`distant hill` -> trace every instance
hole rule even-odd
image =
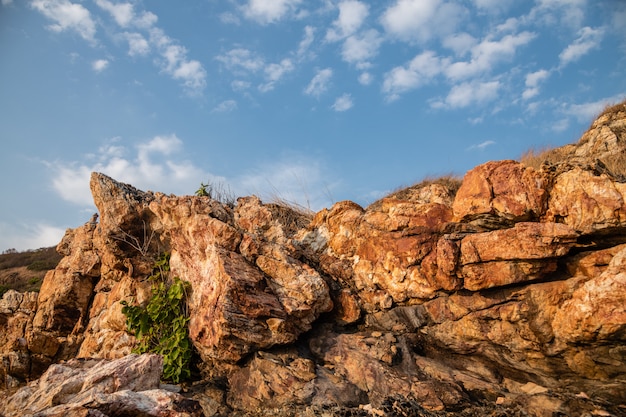
[[[0,255],[0,296],[10,289],[14,289],[21,292],[30,291],[38,291],[45,275],[47,271],[55,268],[61,259],[61,255],[57,253],[55,247],[49,247],[19,252],[12,250],[8,250]]]

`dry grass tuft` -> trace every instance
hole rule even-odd
[[[555,147],[532,148],[523,153],[519,160],[520,163],[538,170],[544,162],[546,162],[552,165],[566,160],[571,155],[570,148],[566,145],[565,147],[561,147],[553,148]]]
[[[462,183],[462,178],[461,176],[452,173],[436,177],[427,177],[411,186],[398,188],[382,198],[370,204],[367,208],[369,210],[377,210],[382,204],[382,200],[389,198],[411,201],[417,190],[436,184],[443,186],[448,189],[452,200],[460,188]]]
[[[582,135],[580,140],[575,144],[571,144],[556,148],[547,147],[536,149],[530,149],[522,154],[519,160],[522,164],[538,169],[545,163],[552,165],[567,161],[574,156],[577,148],[583,145],[587,145],[589,141],[593,136],[588,134],[594,129],[598,129],[601,126],[607,126],[618,139],[618,143],[623,143],[615,151],[607,156],[607,152],[597,155],[589,154],[589,159],[598,158],[606,167],[610,172],[618,178],[626,178],[626,156],[622,148],[624,148],[623,142],[626,141],[626,124],[619,119],[626,119],[626,100],[620,103],[612,105],[607,105],[594,120],[587,131]]]
[[[289,233],[294,233],[303,228],[307,227],[313,218],[315,214],[312,210],[297,203],[293,202],[274,196],[271,202],[266,205],[273,214],[275,219],[284,226]]]
[[[604,108],[598,116],[597,118],[607,115],[610,117],[617,115],[620,112],[626,112],[626,100],[625,100],[617,104],[609,105],[608,105]]]

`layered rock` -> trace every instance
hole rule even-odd
[[[188,282],[189,335],[198,358],[194,364],[204,381],[187,387],[185,394],[201,405],[204,415],[456,415],[622,415],[626,413],[626,188],[622,177],[577,149],[601,150],[598,140],[615,147],[624,143],[621,117],[600,117],[578,148],[565,150],[572,158],[535,169],[514,161],[489,162],[467,172],[458,190],[434,182],[397,192],[366,208],[352,202],[340,202],[311,217],[284,205],[265,204],[255,197],[240,198],[234,208],[206,197],[176,196],[141,191],[95,172],[90,183],[100,218],[67,232],[57,249],[65,256],[55,271],[49,272],[39,295],[8,292],[0,302],[1,375],[6,388],[13,389],[46,374],[16,393],[3,409],[7,417],[20,408],[53,416],[70,409],[78,415],[83,412],[157,414],[123,409],[122,402],[167,404],[163,410],[175,410],[182,399],[159,391],[155,383],[140,390],[101,387],[93,390],[76,375],[92,365],[109,370],[103,359],[127,360],[136,339],[127,331],[121,301],[145,305],[152,293],[147,279],[160,252],[170,252],[171,274]],[[50,403],[41,392],[57,372],[67,380]],[[117,368],[105,372],[121,377],[129,374]],[[75,357],[83,359],[50,366]]]
[[[200,404],[171,391],[161,389],[160,380],[162,368],[162,360],[160,356],[147,354],[142,356],[132,355],[113,361],[94,359],[81,360],[74,359],[62,364],[54,364],[36,381],[22,388],[0,405],[0,415],[26,417],[33,416],[48,417],[59,416],[68,417],[91,416],[104,417],[126,415],[152,417],[199,417],[203,415]]]

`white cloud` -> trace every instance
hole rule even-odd
[[[233,91],[237,91],[239,92],[244,91],[250,88],[251,84],[250,82],[242,80],[235,80],[231,82],[231,87]]]
[[[109,63],[109,61],[105,59],[100,59],[92,62],[92,69],[96,72],[98,73],[103,71],[108,67]]]
[[[303,207],[316,211],[328,206],[333,203],[330,196],[330,192],[337,184],[337,180],[319,159],[310,156],[297,153],[284,153],[273,160],[264,162],[238,178],[233,179],[234,188],[239,191],[240,195],[256,195],[266,202],[278,199],[297,204]]]
[[[258,87],[261,92],[266,92],[272,90],[277,82],[286,74],[294,70],[294,66],[293,62],[289,59],[284,59],[279,63],[274,63],[267,65],[264,69],[266,81]]]
[[[585,17],[585,9],[587,5],[587,0],[537,0],[535,5],[529,14],[529,20],[539,22],[545,25],[557,26],[565,26],[573,28],[579,28]]]
[[[154,14],[150,12],[142,11],[140,15],[134,18],[133,25],[139,28],[145,29],[149,29],[155,25],[158,21],[158,17]]]
[[[515,35],[507,35],[498,40],[493,40],[488,37],[478,44],[471,48],[471,59],[468,61],[459,61],[452,64],[445,70],[446,74],[450,79],[457,80],[470,78],[482,74],[490,72],[494,66],[501,62],[509,59],[513,57],[519,47],[527,44],[535,38],[535,34],[530,32],[523,32]]]
[[[442,42],[443,46],[454,51],[457,56],[462,56],[469,52],[473,46],[475,46],[477,42],[475,38],[469,34],[464,32],[459,32],[461,33],[456,33],[445,38]]]
[[[33,0],[30,4],[35,9],[55,23],[47,27],[54,32],[62,32],[67,30],[76,32],[84,39],[93,44],[95,43],[96,23],[91,17],[90,11],[80,4],[70,2],[69,0]]]
[[[248,3],[242,7],[243,13],[246,18],[253,20],[262,25],[274,23],[280,20],[289,13],[294,11],[301,0],[248,0]]]
[[[206,72],[201,63],[187,58],[187,50],[170,38],[160,29],[154,26],[158,20],[157,16],[150,12],[143,11],[139,13],[135,12],[133,3],[114,3],[108,0],[94,0],[98,6],[109,13],[120,27],[125,28],[132,26],[147,30],[150,36],[148,41],[141,33],[131,32],[124,32],[117,35],[126,39],[129,45],[128,55],[133,56],[140,55],[145,56],[149,54],[153,44],[162,59],[158,61],[162,71],[181,83],[189,95],[200,95],[206,86]],[[59,32],[67,30],[73,30],[90,43],[95,46],[96,25],[89,11],[82,5],[66,0],[32,0],[30,6],[55,22],[49,29]],[[99,72],[106,68],[106,63],[103,59],[93,63],[93,69]]]
[[[200,95],[206,86],[206,71],[199,61],[187,59],[187,51],[185,47],[177,44],[170,38],[159,28],[152,28],[150,31],[150,40],[152,44],[156,45],[162,58],[160,62],[161,70],[169,75],[174,79],[180,81],[189,95]]]
[[[465,8],[455,3],[438,0],[397,0],[394,4],[385,10],[381,18],[381,22],[387,33],[404,41],[410,41],[425,42],[435,37],[444,36],[456,32],[458,26],[466,12]]]
[[[449,62],[447,58],[443,59],[439,57],[432,51],[424,51],[416,56],[405,66],[395,67],[384,75],[382,91],[387,95],[388,100],[394,100],[398,98],[400,94],[417,88],[430,82],[435,77],[442,72]]]
[[[532,73],[527,74],[525,82],[526,88],[521,97],[525,100],[532,98],[539,94],[539,84],[548,78],[550,74],[548,70],[543,69]]]
[[[304,92],[307,95],[318,97],[322,94],[328,89],[328,85],[333,74],[333,70],[330,68],[326,68],[321,70],[318,70],[316,74],[305,89]]]
[[[496,14],[506,10],[510,8],[513,3],[514,5],[514,0],[472,0],[477,9],[490,14]]]
[[[354,0],[341,1],[338,6],[339,10],[339,16],[333,23],[333,28],[329,29],[326,34],[326,39],[332,42],[342,39],[355,33],[361,26],[369,14],[369,7],[364,3]]]
[[[564,113],[574,117],[581,123],[589,123],[599,115],[605,107],[623,101],[626,93],[618,94],[611,97],[607,97],[596,101],[577,104],[573,104],[567,105],[564,109]]]
[[[296,54],[300,57],[306,54],[313,42],[315,38],[315,28],[307,25],[304,29],[304,36],[300,43]]]
[[[230,24],[239,25],[240,21],[238,17],[232,13],[228,12],[225,12],[219,15],[219,17],[221,22],[225,24]]]
[[[148,42],[141,34],[137,33],[132,33],[124,32],[124,36],[128,42],[129,48],[128,54],[131,56],[145,56],[149,54],[151,50],[150,46]]]
[[[216,57],[216,60],[220,61],[230,70],[238,71],[243,70],[247,72],[255,72],[261,70],[265,65],[264,60],[249,50],[244,48],[236,48]]]
[[[569,119],[565,118],[562,119],[553,121],[550,127],[552,131],[559,133],[565,131],[569,126]]]
[[[464,108],[474,104],[479,105],[493,100],[498,97],[498,92],[501,86],[499,81],[484,82],[472,81],[453,86],[449,93],[443,102],[434,102],[432,107],[439,108]]]
[[[370,85],[373,81],[374,78],[372,74],[368,72],[364,72],[360,74],[358,78],[359,83],[363,85]]]
[[[48,167],[53,171],[52,182],[53,188],[64,200],[83,206],[93,206],[89,185],[90,172],[101,172],[123,182],[131,184],[143,190],[151,189],[166,192],[188,194],[192,193],[199,182],[211,176],[192,163],[177,156],[183,145],[182,141],[175,135],[156,136],[148,141],[140,143],[131,148],[119,145],[119,138],[115,138],[112,142],[104,145],[92,156],[84,158],[79,162],[47,162]]]
[[[336,99],[334,103],[334,104],[330,107],[337,112],[341,112],[346,111],[353,107],[353,101],[350,94],[346,93]]]
[[[135,16],[133,5],[129,3],[113,3],[107,0],[96,0],[96,4],[101,8],[109,12],[119,26],[124,27],[128,27],[131,23]]]
[[[349,36],[345,41],[342,48],[342,57],[344,61],[355,65],[359,69],[365,69],[370,67],[369,60],[375,57],[378,53],[379,48],[382,43],[382,39],[377,31],[372,29],[356,35]]]
[[[14,224],[0,223],[0,252],[11,248],[20,251],[37,249],[41,248],[55,246],[60,242],[65,233],[65,229],[48,224],[44,222],[36,221],[26,223]]]
[[[237,109],[237,102],[234,100],[226,100],[217,105],[212,111],[213,112],[229,112],[233,111]]]
[[[488,147],[493,145],[497,143],[496,142],[492,140],[488,140],[477,144],[472,145],[466,149],[469,150],[473,150],[477,149],[482,151],[483,150]]]
[[[13,2],[13,0],[1,0],[0,3],[3,6],[7,6],[12,4]]]
[[[225,184],[238,196],[255,194],[267,201],[277,198],[296,203],[314,210],[318,210],[332,202],[329,197],[330,191],[338,183],[335,175],[328,169],[323,167],[322,161],[318,158],[297,153],[285,153],[250,167],[237,177],[227,178],[208,172],[180,156],[184,153],[184,143],[174,134],[159,136],[132,146],[123,144],[121,138],[115,138],[102,146],[91,155],[86,155],[76,162],[47,162],[53,174],[52,179],[53,189],[65,200],[78,205],[91,208],[93,203],[89,187],[89,180],[92,172],[101,172],[119,181],[130,184],[142,190],[150,190],[181,195],[188,195],[194,193],[200,182],[208,180],[216,184]],[[0,242],[2,242],[3,230],[0,223]]]
[[[604,31],[602,28],[598,29],[594,29],[589,27],[585,27],[580,29],[578,38],[573,43],[568,46],[559,54],[560,66],[563,67],[572,62],[576,61],[593,49],[598,47],[604,35]]]

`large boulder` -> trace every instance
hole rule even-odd
[[[72,417],[87,416],[110,417],[124,415],[148,417],[199,417],[203,415],[199,404],[176,393],[160,389],[160,380],[162,368],[162,359],[157,355],[146,354],[141,356],[132,355],[116,360],[88,359],[84,360],[74,359],[62,364],[54,364],[37,380],[20,389],[0,405],[0,415],[7,417],[28,417],[32,416],[49,417],[57,416]]]

